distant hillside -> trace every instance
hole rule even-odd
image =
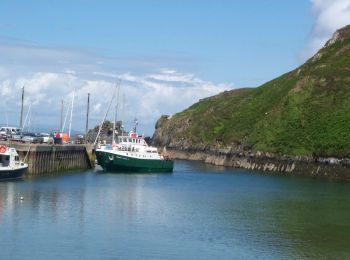
[[[164,116],[158,121],[153,139],[155,145],[172,147],[176,149],[206,149],[210,147],[240,147],[244,150],[261,151],[277,154],[296,155],[349,157],[350,153],[350,26],[346,26],[336,32],[333,36],[319,52],[300,67],[273,80],[257,88],[235,90],[224,92],[216,96],[202,100],[182,112],[175,115],[169,119]]]

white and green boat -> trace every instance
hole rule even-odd
[[[135,131],[131,131],[128,135],[118,136],[116,144],[110,145],[99,145],[96,151],[97,162],[105,171],[112,172],[172,172],[173,168],[174,162],[168,158],[163,156],[158,153],[157,148],[149,146],[141,135],[139,137]]]

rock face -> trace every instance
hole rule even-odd
[[[177,159],[194,160],[203,161],[203,162],[220,166],[225,166],[260,171],[282,173],[289,175],[302,175],[322,177],[327,177],[343,179],[350,179],[349,171],[350,171],[350,159],[323,158],[301,157],[278,156],[262,153],[248,153],[250,154],[231,152],[209,151],[201,152],[167,149],[165,153],[172,158]]]
[[[315,175],[331,175],[335,177],[350,178],[349,164],[350,148],[350,25],[337,31],[321,50],[304,64],[298,68],[257,88],[249,88],[226,91],[216,96],[201,100],[187,109],[171,117],[163,116],[158,120],[153,138],[153,145],[165,148],[173,157],[180,158],[198,159],[210,163],[258,170],[300,173]]]

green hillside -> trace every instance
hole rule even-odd
[[[312,58],[295,70],[281,76],[257,88],[227,91],[216,96],[202,100],[167,120],[163,119],[159,122],[154,137],[157,144],[179,147],[184,145],[221,146],[241,145],[248,150],[269,152],[277,154],[299,155],[336,156],[350,156],[350,25],[336,32],[331,40]]]

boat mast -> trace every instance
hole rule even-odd
[[[116,143],[115,142],[115,132],[117,116],[117,113],[119,101],[120,82],[120,79],[116,86],[117,97],[115,101],[115,110],[113,124],[113,129],[112,140],[112,144]]]
[[[123,92],[122,101],[122,112],[121,119],[121,123],[122,137],[124,134],[124,124],[123,126],[124,119],[123,121],[124,117],[125,101],[125,95]]]
[[[68,108],[66,112],[65,119],[62,126],[61,131],[61,133],[63,133],[67,119],[70,108],[70,104],[68,104]]]
[[[104,122],[107,116],[110,109],[110,108],[115,96],[113,95],[110,102],[108,107],[106,111],[103,119],[100,125],[97,135],[93,144],[93,146],[95,146],[97,142],[97,140],[99,136]]]
[[[24,124],[23,124],[21,129],[23,133],[24,128],[26,125],[29,114],[31,110],[32,103],[30,103],[26,116],[24,122]]]
[[[21,103],[21,107],[20,122],[20,126],[22,132],[23,124],[23,120],[22,122],[23,118],[23,114],[24,98],[24,86],[22,86],[22,94]]]
[[[8,128],[8,115],[7,110],[5,110],[6,121],[6,125]]]
[[[33,131],[32,128],[32,110],[30,110],[28,120],[28,129],[27,127],[28,131],[28,132],[32,132]]]
[[[74,88],[72,100],[71,111],[69,125],[69,130],[68,135],[70,139],[71,136],[71,126],[72,122],[73,110],[74,104],[75,94],[76,88]]]
[[[63,125],[63,116],[64,102],[62,98],[61,103],[61,116],[60,125],[60,129],[62,129]]]
[[[90,93],[88,93],[87,105],[87,109],[86,122],[86,128],[85,139],[85,143],[87,143],[88,126],[89,117],[89,113],[90,97]]]

